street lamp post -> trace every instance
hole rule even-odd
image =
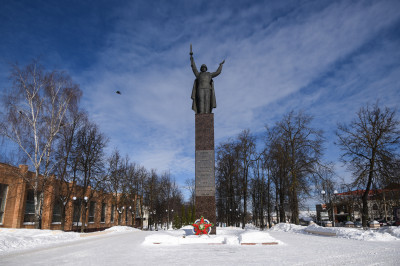
[[[118,219],[118,223],[120,226],[121,221],[122,223],[122,219],[121,215],[123,212],[125,208],[126,207],[122,206],[121,209],[117,207],[117,210],[119,214]]]
[[[73,221],[72,225],[74,226],[78,226],[78,223],[80,222],[75,222],[74,224],[74,218],[76,217],[73,217]],[[74,202],[78,199],[76,198],[78,197],[74,196],[72,198]],[[75,202],[74,205],[74,212],[73,216],[76,216],[74,215],[75,213]]]
[[[334,190],[333,199],[331,202],[332,202],[332,209],[333,223],[333,227],[335,227],[335,203],[334,203],[336,198],[335,198],[338,193],[338,191],[336,190]]]
[[[174,211],[175,210],[171,209],[172,216],[172,220],[174,216],[173,215]],[[172,224],[171,227],[172,229]]]
[[[156,225],[156,210],[153,210],[152,214],[153,216],[153,221],[151,221],[155,224],[154,228],[155,226],[155,230],[157,228]]]
[[[89,199],[86,195],[84,198],[85,211],[84,209],[86,215],[86,209],[88,208],[87,205]],[[76,198],[78,197],[74,196],[73,195],[72,199],[74,202],[78,199]],[[75,222],[75,226],[79,226],[79,222]],[[77,203],[81,206],[81,202]],[[84,221],[82,221],[82,224],[84,224]],[[74,221],[72,224],[74,225]],[[81,216],[80,214],[82,213],[80,213],[79,216]]]
[[[167,209],[165,210],[167,214],[167,231],[169,228],[169,222],[170,224],[169,219],[169,215],[172,211],[172,215],[174,211],[173,209],[169,210]]]
[[[135,226],[135,222],[134,215],[135,210],[132,210],[132,206],[129,206],[130,213],[131,213],[132,224],[133,228]],[[135,217],[136,219],[136,216]]]
[[[238,224],[240,228],[240,223],[241,223],[240,219],[240,215],[239,210],[240,209],[236,208],[237,223]]]
[[[231,226],[233,224],[232,219],[232,209],[229,209],[229,223],[227,223]]]
[[[334,205],[336,194],[337,196],[338,192],[339,191],[335,190],[333,192],[333,199],[330,194],[329,196],[328,194],[328,198],[330,205],[330,206],[332,213],[332,217],[333,221],[332,222],[332,226],[335,227],[335,211],[334,209],[335,205]],[[324,202],[326,202],[325,196],[326,194],[325,190],[322,190],[321,193],[324,199]],[[322,216],[321,219],[321,225],[322,223]]]
[[[167,229],[168,231],[169,221],[169,217],[168,210],[165,210],[167,214],[167,227],[166,225]]]
[[[323,201],[325,205],[326,203],[325,196],[326,194],[325,190],[322,190],[321,193],[322,197],[323,195]],[[320,212],[320,225],[323,226],[322,221],[322,216]],[[322,211],[322,208],[321,209]]]
[[[152,211],[150,210],[149,214],[148,229],[148,230],[152,231],[152,223],[151,225],[152,219]]]

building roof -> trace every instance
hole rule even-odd
[[[388,192],[399,191],[400,191],[400,184],[391,184],[389,185],[383,189],[371,189],[368,194],[370,196],[376,195]],[[336,195],[341,196],[349,196],[351,195],[356,196],[360,196],[364,194],[365,190],[353,190],[355,191],[351,191],[339,193]]]

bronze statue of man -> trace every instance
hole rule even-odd
[[[222,70],[222,65],[224,64],[225,60],[220,63],[218,68],[216,72],[211,73],[207,71],[207,67],[204,63],[201,67],[199,72],[198,72],[193,56],[192,47],[190,44],[190,55],[191,65],[193,72],[196,77],[193,87],[191,98],[193,100],[192,107],[196,114],[208,113],[212,113],[212,109],[216,107],[216,101],[213,81],[212,79],[220,74]]]

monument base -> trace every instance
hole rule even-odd
[[[216,234],[216,214],[215,191],[215,162],[214,139],[214,114],[210,113],[204,114],[196,114],[195,117],[195,169],[195,181],[196,185],[195,190],[195,201],[196,219],[198,219],[202,216],[214,224],[210,234]]]
[[[196,215],[195,218],[198,219],[202,216],[209,221],[214,224],[210,233],[211,234],[216,234],[216,209],[215,196],[196,196],[195,199],[195,211]]]

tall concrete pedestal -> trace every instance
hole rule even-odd
[[[207,114],[196,114],[195,117],[195,198],[196,220],[202,216],[207,219],[212,223],[216,226],[216,214],[215,191],[215,161],[214,138],[214,114],[211,113]],[[216,234],[216,229],[214,225],[210,234]]]

